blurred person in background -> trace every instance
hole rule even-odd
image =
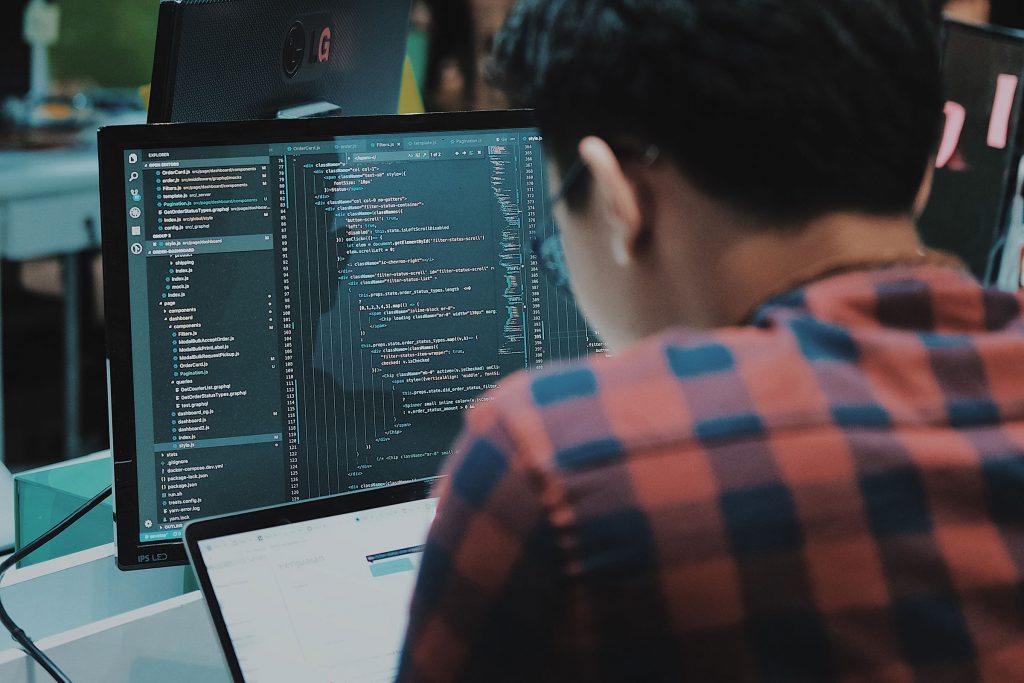
[[[496,32],[500,27],[512,4],[513,0],[417,0],[413,12],[413,23],[429,35],[427,62],[422,86],[424,102],[428,111],[443,111],[502,108],[508,104],[502,92],[482,79],[483,69]]]
[[[989,0],[947,0],[943,5],[943,13],[947,18],[970,23],[988,23],[991,18],[991,4]]]
[[[946,17],[959,21],[970,23],[989,23],[1010,28],[1024,29],[1024,0],[946,0],[940,4]]]
[[[428,111],[467,110],[474,108],[477,80],[477,58],[472,10],[469,0],[419,0],[414,10],[414,18],[427,25],[428,50],[425,80],[423,86],[424,102]]]

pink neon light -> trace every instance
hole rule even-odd
[[[1005,149],[1008,143],[1008,137],[1011,117],[1019,80],[1018,76],[1003,74],[998,77],[993,111],[988,134],[988,145],[996,149]]]
[[[944,168],[951,160],[957,149],[966,120],[966,109],[958,103],[950,101],[945,104],[944,110],[946,118],[946,123],[942,141],[937,155],[936,168]]]

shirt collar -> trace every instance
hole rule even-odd
[[[919,268],[929,266],[944,268],[956,273],[959,278],[970,277],[966,267],[960,259],[945,252],[923,248],[909,253],[895,253],[870,261],[854,260],[837,256],[820,261],[797,270],[776,289],[774,293],[752,308],[750,313],[742,319],[741,325],[763,326],[771,313],[780,308],[806,308],[805,290],[818,283],[850,273],[865,272],[885,272],[897,268]]]

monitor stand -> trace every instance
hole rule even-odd
[[[342,107],[325,101],[319,101],[290,107],[277,111],[276,119],[294,119],[330,117],[342,116]]]

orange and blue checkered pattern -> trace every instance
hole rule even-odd
[[[762,306],[749,326],[707,334],[671,331],[616,357],[515,378],[472,410],[449,466],[439,511],[424,554],[399,681],[999,681],[1024,680],[1024,318],[1019,297],[983,289],[963,271],[939,266],[904,266],[834,275]]]

